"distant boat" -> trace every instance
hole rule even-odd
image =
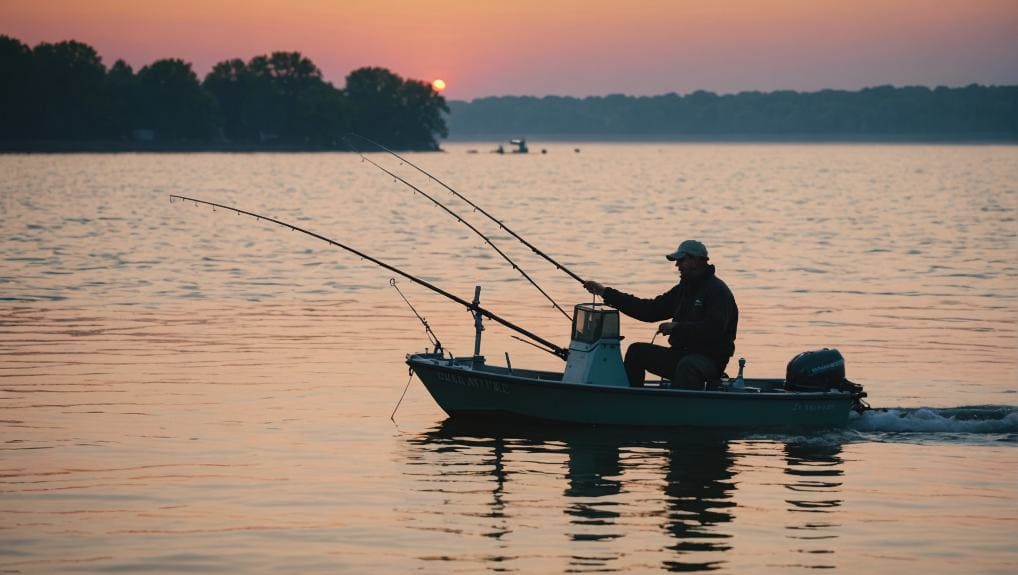
[[[519,138],[521,139],[516,139],[510,140],[510,144],[517,146],[517,149],[512,152],[513,153],[525,154],[529,152],[525,139]]]
[[[525,154],[529,153],[529,148],[527,147],[526,140],[521,138],[509,140],[509,144],[517,148],[510,151],[513,154]],[[501,142],[493,152],[499,154],[505,154],[506,152],[504,145]]]

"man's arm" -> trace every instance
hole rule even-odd
[[[602,296],[605,303],[617,309],[626,315],[640,321],[649,322],[659,321],[672,318],[677,304],[677,295],[678,285],[671,290],[652,299],[640,298],[630,294],[622,292],[610,287],[605,287]]]

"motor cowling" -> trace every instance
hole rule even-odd
[[[831,389],[848,391],[856,386],[846,379],[845,360],[837,349],[822,348],[824,349],[803,352],[795,356],[787,365],[785,383],[786,389],[797,391],[806,391],[823,392]]]

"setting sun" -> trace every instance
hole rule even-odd
[[[432,87],[435,91],[440,93],[444,91],[446,87],[445,81],[441,79],[435,79],[432,83]]]

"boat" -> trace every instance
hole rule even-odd
[[[525,139],[521,138],[510,139],[508,143],[512,146],[516,147],[510,151],[513,154],[526,154],[530,152]],[[496,149],[492,151],[497,154],[505,154],[506,152],[505,147],[501,142]],[[542,153],[546,153],[546,151],[542,151]]]
[[[519,419],[582,425],[719,428],[838,427],[846,425],[852,411],[866,409],[864,388],[843,378],[844,363],[836,349],[814,357],[806,371],[812,381],[792,377],[760,379],[742,377],[745,360],[740,358],[739,376],[705,383],[703,389],[673,389],[667,380],[647,381],[644,387],[629,387],[620,352],[621,337],[618,311],[603,304],[585,303],[574,306],[572,335],[563,372],[513,368],[507,354],[505,366],[489,365],[480,353],[481,321],[477,314],[474,356],[448,357],[440,347],[434,351],[408,354],[405,361],[444,412],[454,419]],[[826,377],[840,369],[841,377]]]
[[[483,418],[531,419],[570,424],[624,426],[738,428],[783,427],[836,427],[846,425],[852,411],[867,410],[863,387],[844,378],[845,362],[838,351],[827,349],[799,354],[790,362],[784,378],[756,379],[744,378],[745,359],[740,359],[737,377],[703,382],[702,389],[673,388],[668,380],[649,381],[642,387],[630,387],[620,353],[621,337],[619,311],[602,303],[577,304],[571,317],[540,286],[486,236],[453,211],[420,188],[361,153],[361,158],[433,202],[479,235],[573,323],[569,348],[561,347],[479,306],[479,285],[471,302],[353,247],[288,222],[240,208],[171,193],[170,200],[222,209],[296,231],[344,250],[466,307],[476,319],[474,355],[463,357],[447,356],[425,320],[410,306],[431,338],[434,350],[408,354],[405,360],[438,404],[452,419]],[[567,361],[562,372],[512,368],[507,352],[505,367],[488,364],[479,351],[484,317],[519,333],[529,343]],[[505,224],[427,172],[382,145],[360,137],[434,180],[549,262],[583,285],[582,278],[519,236]]]

